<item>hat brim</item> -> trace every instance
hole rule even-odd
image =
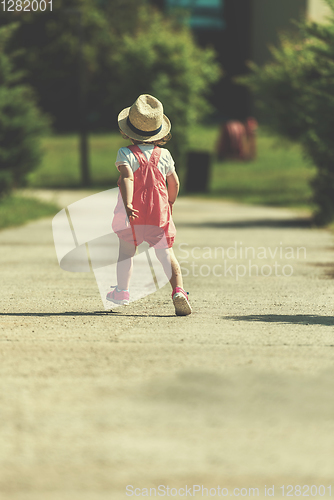
[[[168,135],[171,129],[171,124],[167,116],[163,115],[162,127],[161,131],[157,134],[150,136],[142,136],[132,131],[128,125],[127,120],[129,115],[130,107],[124,109],[119,113],[118,118],[118,125],[122,132],[124,132],[129,138],[140,141],[145,142],[149,142],[158,140],[163,138]]]

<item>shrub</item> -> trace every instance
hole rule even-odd
[[[8,192],[15,186],[23,185],[26,174],[34,169],[38,164],[41,154],[38,141],[39,134],[45,129],[46,121],[42,117],[34,102],[34,97],[30,88],[19,83],[21,75],[15,71],[12,58],[6,52],[6,46],[17,26],[11,25],[0,29],[0,196]]]
[[[92,0],[57,0],[53,5],[52,10],[31,12],[17,11],[15,15],[18,22],[18,26],[15,35],[10,41],[11,50],[18,52],[17,63],[24,72],[24,82],[33,88],[38,98],[38,103],[42,110],[52,116],[53,126],[55,130],[64,132],[78,129],[80,119],[79,106],[79,82],[82,78],[81,49],[84,60],[85,88],[89,92],[90,84],[94,85],[94,95],[90,94],[88,101],[92,106],[87,105],[87,112],[90,124],[93,128],[96,121],[96,104],[101,106],[101,95],[105,100],[105,84],[99,77],[104,55],[113,49],[111,34],[108,28],[108,21],[99,7],[99,2]],[[10,24],[13,17],[11,12],[7,11],[3,13],[3,22]],[[82,47],[79,39],[82,35]]]
[[[114,75],[114,81],[110,83],[110,92],[119,106],[129,106],[141,93],[150,93],[163,102],[165,112],[172,122],[172,136],[171,149],[177,161],[182,161],[187,144],[189,127],[211,110],[206,98],[210,90],[210,85],[220,77],[221,72],[220,67],[215,60],[215,54],[213,50],[199,48],[195,43],[189,28],[172,18],[167,18],[158,12],[143,7],[139,11],[138,21],[134,33],[124,35],[119,41],[118,50],[113,53],[110,60]]]
[[[18,32],[12,43],[14,49],[25,48],[20,57],[20,65],[26,72],[26,81],[35,89],[42,109],[52,115],[54,128],[58,131],[72,131],[78,129],[78,108],[79,10],[83,31],[83,55],[85,63],[88,123],[90,131],[117,129],[117,114],[123,107],[128,106],[142,93],[152,93],[164,103],[166,113],[172,121],[174,151],[179,158],[186,144],[188,125],[210,110],[206,99],[212,83],[218,79],[220,71],[212,50],[199,48],[194,42],[189,28],[158,12],[144,0],[111,0],[98,2],[91,0],[58,0],[51,12],[16,13],[20,22]],[[5,22],[10,22],[10,13],[5,13]]]
[[[311,158],[317,169],[317,174],[312,184],[315,202],[317,206],[315,220],[320,224],[326,224],[334,220],[334,93],[334,0],[326,0],[332,9],[333,13],[326,24],[306,22],[299,23],[299,31],[297,36],[293,38],[281,37],[281,43],[279,48],[272,48],[273,61],[261,68],[251,64],[252,73],[247,77],[241,80],[251,88],[257,98],[257,103],[264,112],[265,122],[273,130],[288,138],[300,141],[307,156]]]

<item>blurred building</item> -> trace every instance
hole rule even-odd
[[[292,19],[297,20],[305,16],[310,20],[319,22],[323,22],[330,13],[330,9],[324,0],[251,0],[252,4],[251,33],[251,59],[255,62],[260,65],[266,62],[270,59],[269,45],[276,45],[278,41],[278,33],[281,31],[289,31],[293,30]]]
[[[296,29],[290,20],[298,20],[305,16],[309,19],[319,22],[325,22],[330,10],[325,0],[152,0],[153,4],[166,11],[172,11],[181,16],[184,11],[188,12],[187,22],[191,27],[198,42],[202,46],[213,46],[218,54],[218,58],[224,69],[226,75],[213,89],[212,103],[216,108],[220,119],[243,119],[251,114],[252,110],[251,99],[248,90],[235,84],[233,80],[235,76],[247,73],[247,62],[251,60],[261,65],[270,60],[269,45],[277,45],[280,32],[290,32]]]

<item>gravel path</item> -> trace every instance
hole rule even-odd
[[[238,496],[238,489],[259,488],[259,498],[265,498],[265,488],[275,487],[275,496],[281,496],[283,485],[314,485],[313,498],[329,498],[329,484],[334,496],[334,319],[333,308],[334,246],[333,235],[325,230],[311,228],[305,215],[288,210],[183,198],[177,202],[174,217],[178,231],[175,253],[181,259],[194,313],[188,317],[174,317],[169,286],[117,312],[104,311],[93,273],[68,273],[59,268],[53,244],[50,218],[0,232],[1,297],[0,378],[0,500],[117,500],[127,498],[125,487],[150,488],[165,484],[165,495],[184,499],[182,488],[197,485],[223,492],[225,496]],[[87,195],[82,192],[38,192],[40,197],[55,199],[62,207]],[[314,487],[326,486],[325,496]]]

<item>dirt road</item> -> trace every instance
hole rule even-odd
[[[0,232],[1,299],[0,374],[0,500],[117,500],[148,493],[179,498],[206,496],[206,487],[209,496],[252,496],[251,488],[258,488],[259,497],[288,493],[288,485],[306,485],[301,491],[317,498],[334,496],[334,323],[333,306],[334,246],[333,235],[325,230],[311,228],[306,218],[289,210],[246,206],[229,203],[179,199],[174,215],[178,231],[175,253],[180,259],[194,312],[190,317],[174,317],[169,286],[114,313],[104,311],[93,273],[67,273],[59,268],[53,244],[50,218]],[[59,193],[56,197],[62,207],[79,198],[85,193]]]

